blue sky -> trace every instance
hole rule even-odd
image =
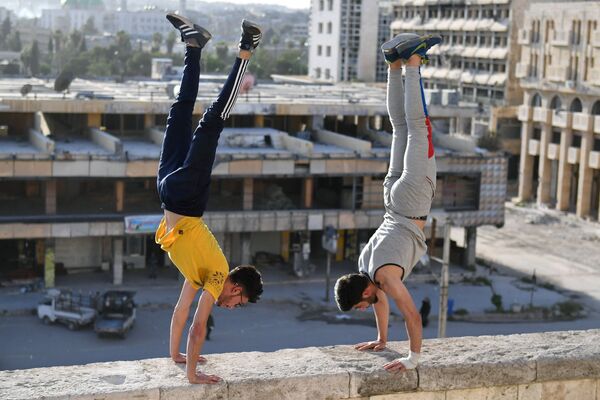
[[[286,6],[292,8],[309,8],[310,4],[310,0],[225,0],[225,1],[238,4],[258,3],[269,4],[273,4]]]

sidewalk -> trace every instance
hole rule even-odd
[[[534,206],[519,207],[507,202],[506,207],[506,225],[500,229],[493,227],[482,227],[478,229],[477,246],[477,256],[508,271],[530,277],[534,270],[539,281],[548,282],[581,301],[593,311],[600,312],[600,223],[581,220],[573,215],[551,210],[538,209]]]

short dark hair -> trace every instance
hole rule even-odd
[[[229,279],[234,283],[242,286],[244,295],[248,297],[248,301],[255,304],[263,292],[263,284],[260,272],[252,265],[240,265],[229,272]]]
[[[338,279],[334,288],[335,294],[335,299],[339,309],[344,312],[349,311],[352,307],[361,302],[362,298],[362,294],[369,284],[369,278],[362,274],[356,273],[352,273],[343,276]]]

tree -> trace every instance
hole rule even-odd
[[[61,30],[58,30],[54,32],[53,36],[54,40],[55,50],[57,53],[61,51],[64,38],[63,34]]]
[[[223,42],[219,42],[216,47],[216,54],[219,59],[223,60],[223,61],[227,59],[228,55],[228,50],[227,43]]]
[[[2,23],[0,27],[0,41],[2,45],[6,44],[7,39],[11,32],[12,26],[11,22],[9,17],[7,16]]]
[[[87,51],[87,46],[85,38],[86,37],[82,37],[81,42],[80,40],[79,51],[80,52],[82,53]]]
[[[86,22],[83,26],[82,28],[82,32],[86,35],[93,35],[98,33],[98,31],[95,25],[93,17],[89,17]]]
[[[52,36],[50,36],[48,42],[48,54],[51,55],[54,53],[54,46]]]
[[[37,39],[32,42],[30,53],[29,67],[30,73],[34,76],[35,76],[39,75],[40,69],[40,54],[39,45]]]
[[[22,49],[22,45],[20,37],[20,33],[17,31],[11,33],[7,40],[8,42],[8,46],[9,50],[17,52],[20,52]]]
[[[176,33],[174,31],[170,31],[166,39],[166,42],[165,42],[168,54],[171,55],[173,50],[174,45],[177,39]]]
[[[159,52],[163,41],[163,37],[161,33],[157,32],[155,32],[152,37],[152,46],[151,50],[154,54],[155,53]]]

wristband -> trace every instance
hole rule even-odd
[[[402,358],[398,360],[402,363],[407,370],[416,368],[418,364],[420,356],[420,353],[409,351],[409,353],[408,357]]]

